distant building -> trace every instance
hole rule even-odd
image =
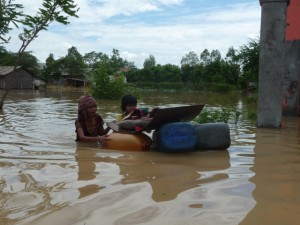
[[[0,89],[8,88],[13,89],[37,89],[41,87],[46,87],[47,81],[38,77],[20,66],[17,66],[16,70],[14,72],[14,66],[0,66]]]
[[[300,13],[300,0],[290,0],[290,4],[288,5],[286,19],[286,29],[285,36],[286,40],[285,45],[285,67],[283,84],[283,97],[282,101],[283,111],[283,115],[300,115],[300,86],[299,88],[300,80],[300,21],[299,17]]]
[[[65,78],[64,80],[64,84],[65,86],[80,87],[84,87],[89,86],[90,82],[84,79],[70,78]]]
[[[300,8],[300,0],[290,0],[290,3],[287,9],[287,13],[286,20],[287,24],[286,31],[286,39],[287,41],[300,40],[300,22],[299,18]]]

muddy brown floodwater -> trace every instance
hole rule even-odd
[[[110,224],[122,225],[129,224],[173,224],[180,224],[232,225],[236,224],[249,225],[257,224],[272,225],[298,225],[300,212],[300,121],[298,117],[283,117],[283,127],[279,129],[257,129],[244,117],[240,123],[230,125],[232,144],[227,150],[211,151],[199,151],[190,153],[170,154],[155,152],[136,152],[101,149],[97,144],[75,143],[74,121],[76,117],[77,101],[82,91],[74,91],[65,92],[59,90],[46,92],[18,91],[10,92],[0,115],[0,225],[17,224],[46,224],[79,225]],[[147,93],[139,98],[139,106],[168,106],[205,103],[207,107],[231,106],[243,111],[247,109],[244,100],[245,96],[235,93],[221,95],[210,93]],[[120,111],[119,101],[110,101],[98,100],[98,110],[106,121],[112,121]]]

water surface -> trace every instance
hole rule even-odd
[[[47,92],[16,91],[9,94],[3,110],[0,115],[0,224],[87,224],[229,224],[298,224],[300,205],[299,185],[300,157],[299,118],[283,118],[283,127],[279,129],[257,129],[245,119],[240,123],[230,126],[232,144],[227,150],[215,151],[200,151],[191,153],[171,154],[156,152],[134,152],[102,149],[95,143],[76,143],[74,122],[76,118],[77,102],[82,92],[76,91],[63,93],[59,91]],[[247,110],[244,104],[244,97],[237,93],[219,95],[210,93],[147,93],[139,99],[139,106],[168,106],[207,103],[206,107],[230,106]],[[98,100],[98,110],[106,121],[111,121],[120,110],[119,101],[110,101]]]

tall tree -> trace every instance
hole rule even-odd
[[[10,63],[13,62],[14,62],[15,58],[13,53],[9,52],[2,46],[0,46],[0,65],[4,66],[12,64]]]
[[[10,30],[10,24],[12,23],[17,26],[18,23],[24,25],[23,32],[18,36],[21,41],[21,46],[18,52],[18,58],[16,61],[14,71],[16,70],[16,67],[19,62],[22,55],[28,46],[34,39],[38,37],[39,32],[47,29],[52,22],[57,21],[57,22],[65,25],[69,24],[68,20],[69,16],[78,17],[76,13],[77,13],[79,9],[73,0],[43,0],[42,7],[38,9],[36,16],[22,14],[18,10],[24,6],[18,5],[9,6],[13,0],[6,2],[5,0],[1,0],[1,15],[12,15],[12,17],[9,17],[6,22],[0,24],[5,27],[1,27],[0,36],[6,35]],[[0,109],[4,108],[3,107],[4,101],[9,91],[10,87],[9,82],[6,82],[7,84],[4,92],[1,98],[0,103]],[[23,16],[19,21],[18,16]],[[4,40],[10,41],[8,40],[4,38]]]
[[[6,37],[6,36],[12,29],[11,24],[18,28],[18,24],[20,21],[20,17],[24,15],[23,14],[21,10],[23,9],[23,5],[21,4],[14,4],[13,1],[15,0],[10,0],[8,1],[4,0],[0,0],[0,44],[7,43],[9,42],[11,37]]]
[[[19,65],[26,69],[34,74],[39,75],[39,71],[40,69],[38,64],[38,60],[30,51],[27,51],[23,52],[22,56],[19,60],[18,66]],[[16,61],[18,58],[18,54],[14,54]],[[12,65],[14,65],[13,63]]]
[[[220,54],[219,50],[212,50],[210,54],[210,60],[211,62],[220,61],[222,57],[221,56],[221,52]]]
[[[18,65],[23,67],[25,69],[35,74],[37,74],[39,73],[39,69],[38,60],[30,51],[25,51],[23,54],[22,58],[19,61]],[[18,54],[16,53],[6,51],[6,49],[5,48],[1,46],[0,49],[0,65],[5,66],[14,66],[16,61],[18,58]]]
[[[250,41],[245,45],[241,46],[237,56],[242,66],[242,82],[243,80],[242,86],[245,87],[247,81],[258,81],[259,67],[259,39],[250,39]]]
[[[111,64],[110,66],[112,71],[110,71],[108,72],[114,73],[121,69],[123,66],[124,68],[124,63],[122,58],[120,56],[119,50],[115,49],[113,49],[112,52],[113,53],[110,59],[110,64]]]
[[[95,69],[99,63],[100,59],[100,54],[95,52],[96,51],[94,51],[84,54],[83,58],[82,58],[87,68],[91,69]]]
[[[237,50],[232,46],[230,47],[229,47],[228,51],[227,51],[225,60],[228,62],[236,62],[238,61],[237,54]]]
[[[152,67],[156,65],[156,61],[154,56],[152,55],[149,56],[149,57],[145,59],[143,66],[144,68],[148,68]]]
[[[201,54],[200,53],[200,58],[201,62],[205,63],[203,64],[206,65],[210,63],[210,52],[206,49],[205,48]]]
[[[165,82],[180,82],[181,80],[181,71],[179,67],[175,65],[169,64],[165,64],[167,65],[162,66],[162,70],[163,78]]]
[[[68,53],[63,59],[63,69],[65,73],[67,73],[68,76],[73,77],[78,77],[83,78],[85,73],[85,66],[84,61],[82,56],[79,52],[76,47],[72,46],[72,47],[68,49]]]
[[[63,59],[61,58],[57,60],[54,59],[54,55],[51,53],[46,60],[46,65],[43,71],[43,75],[45,79],[50,80],[58,80],[61,78],[62,74],[62,65]]]
[[[181,62],[181,66],[187,65],[191,66],[195,66],[195,65],[199,64],[199,59],[197,55],[194,51],[191,51],[183,57],[182,58]]]

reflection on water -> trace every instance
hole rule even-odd
[[[295,224],[295,225],[299,223],[300,204],[300,197],[299,193],[300,187],[300,179],[299,175],[300,171],[300,122],[299,118],[285,118],[283,122],[284,129],[257,129],[256,133],[257,137],[257,142],[254,150],[256,155],[254,167],[252,169],[256,175],[251,177],[250,181],[256,184],[256,188],[253,193],[254,198],[258,200],[255,207],[247,216],[241,224],[245,225],[256,224]]]
[[[94,143],[75,143],[74,121],[76,117],[77,101],[82,92],[62,93],[17,92],[11,93],[6,102],[4,109],[0,114],[0,224],[145,224],[275,224],[271,216],[273,212],[282,216],[288,210],[289,216],[298,215],[300,201],[296,197],[296,190],[300,190],[298,177],[299,169],[299,125],[295,124],[295,118],[284,121],[285,128],[279,130],[255,129],[246,122],[231,127],[232,146],[226,151],[207,151],[182,154],[168,154],[156,152],[125,152],[101,149]],[[179,97],[172,94],[146,95],[138,103],[146,106],[206,103],[213,106],[224,105],[242,107],[242,98],[237,94],[230,96],[220,96],[212,94],[183,94]],[[106,121],[112,120],[119,111],[119,102],[98,100],[99,110]]]

